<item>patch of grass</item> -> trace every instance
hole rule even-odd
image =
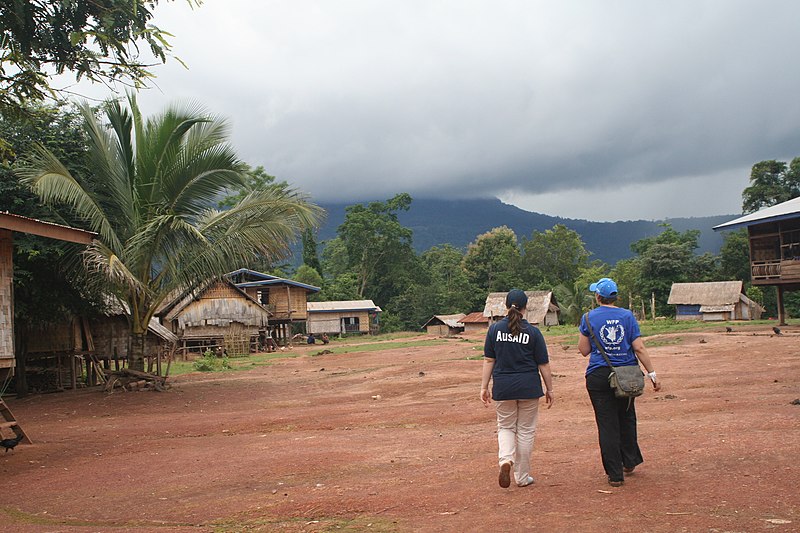
[[[278,351],[277,352],[253,354],[243,357],[238,357],[234,359],[228,359],[226,368],[220,371],[237,371],[246,370],[258,366],[262,366],[269,365],[275,359],[291,358],[298,357],[297,353]],[[195,367],[196,361],[173,361],[170,367],[170,376],[172,377],[198,371]]]
[[[425,340],[400,341],[390,341],[378,343],[362,344],[335,347],[328,345],[328,347],[319,351],[327,350],[333,354],[337,354],[352,353],[370,351],[379,351],[393,349],[430,346],[446,344],[449,341],[437,339],[423,339]]]

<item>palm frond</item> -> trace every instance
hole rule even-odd
[[[120,245],[115,229],[106,216],[105,212],[89,192],[77,181],[52,152],[41,145],[33,145],[31,153],[16,171],[26,185],[45,203],[51,205],[63,204],[69,207],[79,216],[85,220],[91,230],[97,232],[106,243],[113,249],[119,249]]]

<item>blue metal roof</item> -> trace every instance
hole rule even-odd
[[[251,287],[256,287],[276,285],[285,284],[305,289],[311,292],[320,292],[320,288],[292,280],[273,277],[273,279],[268,279],[257,281],[238,283],[235,285],[240,288]]]
[[[242,268],[226,274],[226,277],[232,277],[239,274],[244,274],[263,280],[267,280],[282,279],[278,277],[245,268]]]

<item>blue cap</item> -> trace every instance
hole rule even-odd
[[[528,298],[524,291],[517,289],[513,289],[507,294],[506,301],[506,307],[511,308],[512,306],[521,311],[525,308],[527,304]]]
[[[594,292],[598,294],[602,297],[607,298],[615,297],[618,292],[618,288],[616,284],[612,279],[608,278],[602,278],[595,283],[594,283],[589,286],[589,291]]]

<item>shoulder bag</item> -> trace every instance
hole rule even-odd
[[[624,366],[613,366],[610,359],[606,353],[603,346],[597,339],[594,334],[589,318],[588,311],[584,316],[589,332],[597,348],[604,358],[611,370],[609,377],[609,383],[617,398],[631,398],[639,396],[644,392],[644,374],[641,370],[638,364],[638,359],[636,365]]]

